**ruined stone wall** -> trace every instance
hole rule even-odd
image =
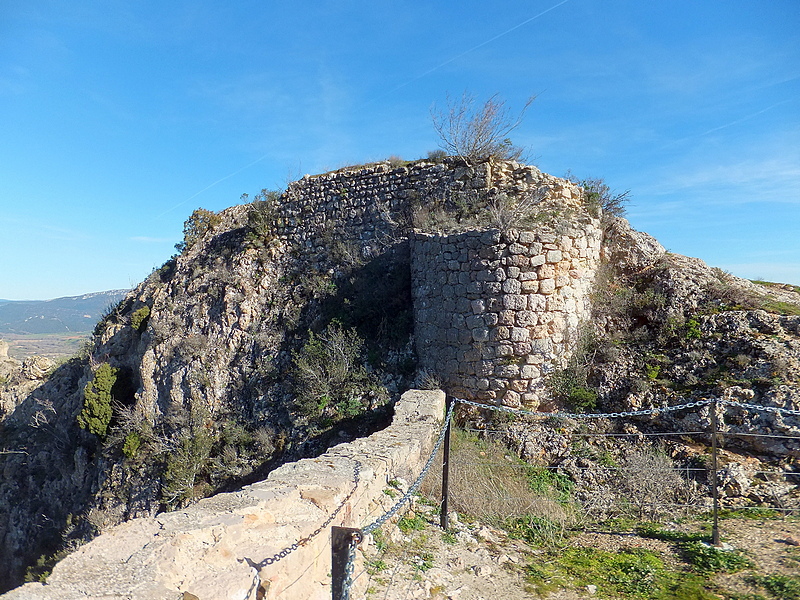
[[[417,349],[422,368],[436,374],[450,393],[462,397],[517,406],[537,407],[541,399],[542,377],[569,354],[580,322],[589,316],[588,293],[599,256],[601,233],[596,220],[588,220],[581,226],[576,226],[562,232],[501,231],[470,232],[447,236],[416,234],[412,248],[412,267]]]
[[[599,258],[602,235],[598,219],[591,216],[583,204],[580,190],[571,182],[541,173],[537,168],[512,162],[484,163],[471,168],[454,161],[444,164],[421,162],[395,168],[386,163],[311,177],[307,176],[290,186],[280,210],[280,234],[309,254],[330,255],[333,248],[365,258],[377,255],[395,244],[410,241],[409,253],[414,303],[416,349],[422,368],[439,378],[449,393],[469,398],[512,405],[539,406],[543,375],[562,363],[569,354],[580,322],[589,317],[588,294]],[[478,230],[448,235],[423,233],[412,228],[412,214],[417,207],[460,194],[501,192],[517,196],[536,189],[547,191],[533,209],[541,213],[541,220],[520,230]]]

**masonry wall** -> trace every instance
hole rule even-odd
[[[476,400],[537,407],[542,400],[543,376],[562,363],[569,354],[580,322],[589,317],[588,296],[599,258],[602,235],[598,219],[590,216],[582,202],[580,190],[571,182],[541,173],[537,168],[512,162],[484,163],[473,168],[454,161],[444,164],[422,162],[395,168],[386,163],[309,177],[291,184],[281,207],[280,235],[310,255],[329,258],[332,254],[355,253],[362,259],[373,257],[408,241],[410,251],[397,254],[410,262],[415,319],[415,344],[421,367],[439,378],[449,393]],[[450,235],[423,233],[412,228],[412,213],[418,207],[459,194],[504,192],[513,195],[539,189],[548,190],[536,208],[544,218],[532,230],[472,231]]]
[[[518,406],[537,407],[542,399],[543,377],[568,356],[580,322],[589,317],[588,293],[599,256],[601,233],[595,219],[563,232],[499,231],[471,232],[447,236],[416,234],[411,248],[417,350],[422,367],[437,375],[451,394],[466,398]]]

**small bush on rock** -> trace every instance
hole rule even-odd
[[[354,416],[366,409],[371,397],[380,396],[379,400],[385,400],[386,393],[374,377],[368,374],[361,362],[365,344],[354,329],[345,329],[334,320],[322,334],[316,335],[311,331],[308,342],[293,356],[294,368],[295,390],[300,411],[309,416],[318,417],[327,412],[329,416]]]
[[[194,210],[190,217],[184,224],[184,240],[175,245],[176,250],[183,252],[190,249],[194,244],[217,226],[221,221],[221,217],[214,212],[201,208]]]
[[[151,311],[149,306],[144,306],[131,314],[131,325],[135,330],[139,331],[143,331],[147,324]]]
[[[84,401],[83,408],[77,419],[79,426],[102,438],[106,436],[108,428],[112,415],[112,395],[111,391],[116,381],[118,370],[112,367],[107,363],[103,363],[96,371],[93,378],[84,388]]]

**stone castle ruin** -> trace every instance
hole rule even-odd
[[[396,169],[384,164],[304,178],[290,185],[281,209],[281,238],[300,246],[305,252],[323,252],[333,240],[352,243],[360,255],[368,257],[398,246],[407,246],[399,253],[411,268],[416,352],[421,368],[438,378],[450,394],[470,399],[536,408],[542,400],[543,376],[567,357],[581,321],[589,317],[588,295],[600,256],[602,236],[599,218],[585,207],[580,189],[570,182],[541,173],[537,168],[510,162],[484,162],[473,168],[454,161],[449,164],[416,163]],[[530,206],[535,226],[498,228],[496,223],[486,223],[471,230],[451,233],[426,230],[414,222],[414,210],[425,210],[437,200],[509,196],[513,198],[538,195],[537,202]]]

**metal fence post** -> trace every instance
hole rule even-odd
[[[712,543],[715,547],[720,545],[718,518],[719,504],[718,481],[718,468],[717,445],[718,424],[717,409],[718,405],[716,397],[713,400],[710,406],[711,412],[712,457],[712,475],[711,479],[712,489],[713,507],[712,512],[713,516],[712,531]]]
[[[352,580],[354,554],[350,552],[351,548],[361,540],[361,529],[335,526],[331,526],[331,544],[332,566],[331,572],[332,586],[332,600],[350,600],[350,587]]]
[[[449,488],[450,443],[452,423],[452,418],[447,418],[450,416],[450,409],[454,400],[448,397],[446,404],[446,417],[448,420],[445,432],[443,452],[441,497],[440,514],[440,527],[447,532],[448,526],[448,510]]]

